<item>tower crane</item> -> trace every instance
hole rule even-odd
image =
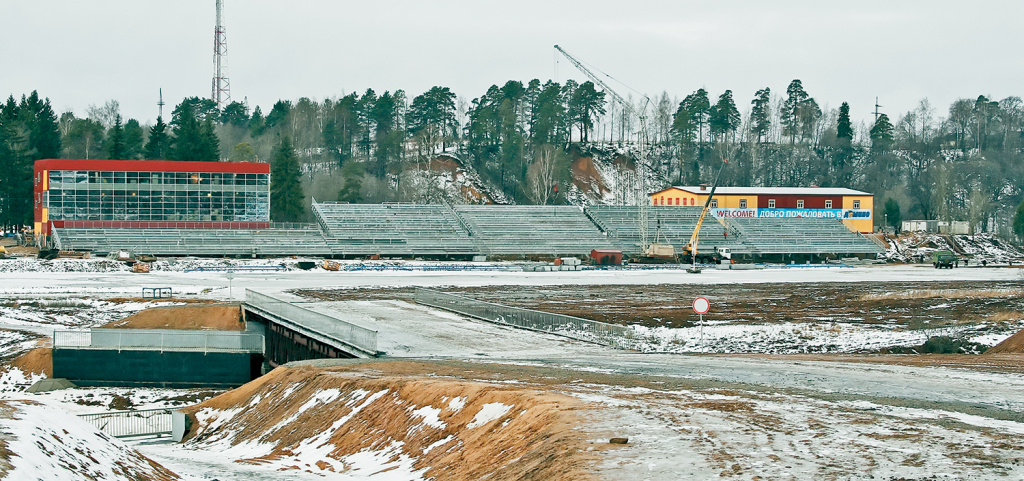
[[[646,151],[648,147],[648,132],[645,112],[650,100],[645,94],[640,94],[645,101],[643,109],[639,110],[614,90],[597,75],[558,45],[553,46],[560,53],[581,72],[589,79],[599,86],[628,112],[639,120],[640,124],[637,170],[639,174],[640,165],[646,165]],[[648,209],[649,202],[646,181],[642,175],[637,175],[638,212],[640,253],[645,256],[650,248],[649,238]]]

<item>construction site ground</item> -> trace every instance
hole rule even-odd
[[[30,350],[45,327],[79,327],[108,324],[154,304],[135,300],[141,285],[173,287],[177,295],[204,300],[240,299],[244,287],[294,298],[318,309],[347,312],[390,329],[409,329],[386,350],[387,358],[365,361],[313,361],[287,366],[242,388],[213,397],[217,392],[93,388],[38,394],[21,393],[32,377],[24,374],[46,360],[37,350],[0,379],[4,399],[25,398],[79,413],[109,410],[115,405],[139,408],[205,403],[190,409],[199,427],[185,444],[135,440],[134,449],[186,479],[481,479],[1019,479],[1024,477],[1024,449],[1017,441],[1024,432],[1024,342],[1011,339],[1022,323],[1019,268],[942,270],[918,267],[805,268],[687,274],[681,271],[536,273],[491,271],[444,272],[418,271],[412,262],[403,271],[236,273],[231,285],[222,272],[156,272],[142,276],[125,272],[8,273],[14,282],[1,288],[0,325],[25,328],[3,339],[3,349],[12,355]],[[412,286],[445,290],[480,299],[619,323],[672,335],[671,351],[629,352],[533,332],[495,326],[410,303]],[[990,346],[1007,341],[1001,354],[884,354],[876,339],[911,347],[942,333]],[[707,295],[713,306],[703,323],[695,321],[690,304],[696,295]],[[755,343],[724,339],[735,334],[774,342],[758,353]],[[403,341],[433,340],[407,352],[397,348]],[[160,323],[173,328],[175,316],[162,315]],[[628,438],[627,444],[610,444],[611,438]],[[772,337],[756,330],[773,325]]]

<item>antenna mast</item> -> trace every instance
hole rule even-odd
[[[159,92],[158,111],[158,118],[162,118],[163,107],[165,104],[164,100],[163,102],[162,91],[162,87],[161,89],[160,87]]]
[[[227,67],[226,62],[226,36],[225,29],[222,23],[223,0],[216,0],[216,21],[214,45],[214,60],[215,71],[212,83],[212,89],[211,98],[220,110],[230,102],[230,84],[226,74]]]

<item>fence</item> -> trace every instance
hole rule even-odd
[[[334,317],[294,305],[293,303],[273,297],[269,295],[246,289],[246,305],[265,312],[292,325],[298,326],[313,334],[321,336],[358,349],[372,356],[377,355],[377,331],[364,328]]]
[[[88,330],[54,330],[54,348],[126,350],[192,351],[211,352],[221,351],[238,352],[264,352],[264,335],[246,332],[212,331],[118,329],[103,329],[95,328]]]
[[[472,299],[456,295],[420,288],[416,288],[415,299],[417,303],[477,318],[491,322],[527,329],[551,333],[565,337],[631,350],[634,344],[633,331],[627,327],[564,315],[511,307]]]
[[[80,418],[92,424],[103,432],[114,437],[126,437],[148,435],[172,434],[172,408],[163,408],[161,409],[154,409],[130,411],[121,411],[79,415]]]

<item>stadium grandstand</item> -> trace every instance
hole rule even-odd
[[[493,257],[514,256],[545,256],[549,257],[570,256],[587,256],[594,249],[608,249],[614,247],[604,234],[587,218],[579,207],[569,206],[474,205],[454,206],[454,211],[462,220],[483,254]]]
[[[155,256],[219,256],[248,257],[307,256],[337,258],[381,257],[467,260],[484,256],[491,259],[547,259],[566,256],[586,257],[593,249],[619,249],[628,257],[642,253],[638,206],[596,206],[450,205],[401,203],[357,204],[312,201],[313,224],[272,224],[269,217],[270,177],[268,164],[149,161],[106,161],[49,159],[35,162],[36,228],[43,246],[66,251],[88,251],[101,255],[122,251]],[[704,219],[699,235],[701,249],[730,248],[735,258],[752,261],[797,262],[854,257],[875,257],[884,250],[862,234],[850,219],[816,218],[813,214],[827,209],[783,209],[782,213],[812,214],[807,217],[738,216],[751,208],[720,208]],[[700,215],[701,207],[666,205],[648,206],[647,241],[675,245],[677,252],[688,243]]]
[[[313,212],[321,229],[321,234],[330,251],[330,255],[343,258],[376,255],[392,257],[420,257],[457,259],[479,255],[479,248],[456,213],[447,205],[390,203],[376,204],[318,203],[314,200],[312,204]]]

